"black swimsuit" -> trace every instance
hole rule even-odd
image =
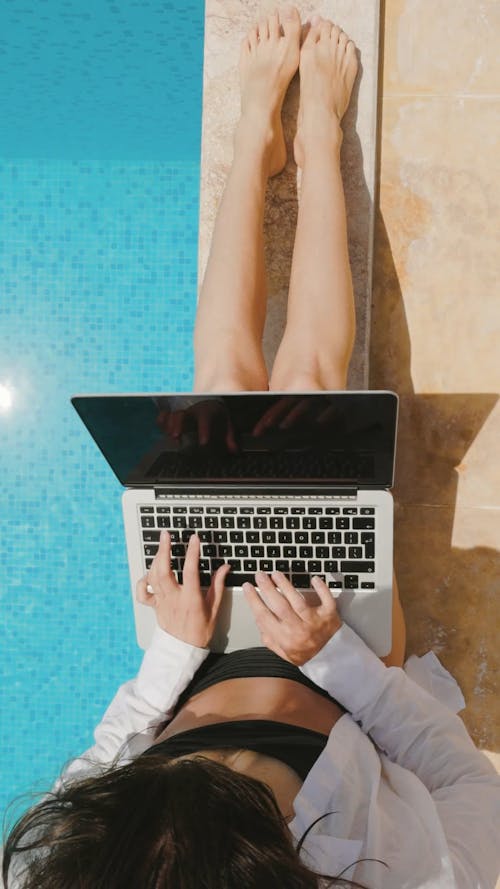
[[[181,732],[149,748],[142,756],[163,751],[172,756],[178,756],[202,749],[244,748],[275,757],[292,767],[304,780],[327,743],[328,735],[300,727],[271,720],[240,720],[212,724]],[[331,701],[338,704],[330,695],[302,674],[300,669],[277,655],[264,646],[227,653],[210,653],[179,698],[171,718],[174,718],[190,697],[213,685],[228,679],[260,676],[284,678],[299,682]],[[166,727],[167,723],[159,729],[158,734]]]

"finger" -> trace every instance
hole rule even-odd
[[[291,404],[295,403],[295,396],[284,396],[269,408],[258,421],[255,426],[252,434],[255,436],[260,434],[267,428],[275,423],[284,413],[285,415]]]
[[[198,440],[200,445],[205,445],[209,441],[210,433],[210,415],[209,411],[202,410],[197,414],[198,426]]]
[[[172,433],[173,437],[177,438],[181,435],[184,423],[185,410],[180,410],[173,413],[172,418]]]
[[[173,577],[173,573],[171,567],[171,540],[169,532],[164,528],[160,535],[159,547],[150,569],[150,575],[154,586],[156,581],[169,577]]]
[[[227,419],[227,424],[226,443],[230,451],[234,453],[238,453],[238,446],[236,442],[235,437],[234,428],[228,414]]]
[[[310,404],[308,399],[304,399],[295,406],[292,409],[282,422],[280,424],[280,428],[288,428],[294,424],[301,417],[308,411]]]
[[[254,586],[246,581],[242,586],[245,597],[255,617],[257,625],[262,631],[266,628],[271,630],[275,625],[279,624],[279,620],[263,601]]]
[[[215,620],[221,604],[225,589],[225,581],[227,576],[231,569],[231,564],[224,564],[218,568],[213,577],[209,588],[206,595],[206,602],[210,610],[210,619]]]
[[[285,596],[293,609],[299,616],[301,612],[307,611],[310,607],[304,598],[295,588],[288,578],[282,572],[274,571],[271,575],[273,581]]]
[[[258,587],[264,594],[266,599],[269,603],[268,608],[277,616],[282,620],[292,618],[294,613],[291,605],[287,598],[280,592],[281,587],[286,579],[284,575],[280,574],[280,590],[276,589],[275,585],[276,581],[271,580],[269,576],[264,572],[258,571],[255,575]]]
[[[321,601],[321,605],[313,607],[319,608],[323,607],[330,612],[337,611],[334,595],[325,582],[319,576],[312,576],[311,582]]]
[[[199,572],[199,563],[201,544],[200,539],[197,534],[193,534],[190,538],[186,552],[186,556],[183,569],[183,587],[188,583],[193,592],[201,592]]]
[[[155,598],[154,594],[148,593],[147,588],[148,584],[146,575],[138,581],[136,587],[136,597],[137,601],[145,605],[152,606],[154,607],[155,603]]]

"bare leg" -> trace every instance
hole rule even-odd
[[[300,48],[300,15],[293,7],[289,19],[281,11],[259,21],[242,42],[240,63],[241,95],[241,117],[234,138],[234,160],[216,220],[210,255],[200,296],[194,334],[195,370],[194,391],[268,389],[267,373],[261,344],[266,312],[266,292],[263,235],[264,196],[268,177],[280,173],[286,162],[286,150],[281,121],[281,106],[290,81],[298,68]]]
[[[298,126],[294,149],[297,165],[302,168],[301,191],[290,283],[286,329],[276,357],[269,388],[280,390],[292,379],[297,388],[344,389],[355,335],[355,316],[352,281],[349,261],[344,194],[340,168],[340,150],[343,136],[340,121],[348,105],[357,70],[355,46],[341,30],[330,22],[315,16],[300,52],[301,93]]]

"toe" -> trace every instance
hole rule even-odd
[[[280,34],[280,25],[279,16],[277,12],[276,12],[269,16],[268,22],[268,26],[269,32],[270,37],[274,39],[279,38]]]
[[[285,36],[290,36],[299,35],[301,28],[301,22],[300,15],[296,7],[292,6],[286,6],[280,13],[279,17]]]
[[[318,41],[320,33],[321,17],[315,14],[310,21],[310,26],[302,45],[306,47],[314,45]]]
[[[258,27],[258,32],[259,40],[266,40],[269,38],[269,34],[268,19],[259,20]]]
[[[258,34],[257,25],[249,31],[248,36],[248,42],[251,49],[255,50],[258,44]]]

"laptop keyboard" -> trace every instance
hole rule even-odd
[[[139,507],[146,570],[150,568],[158,549],[161,530],[165,527],[171,534],[172,568],[181,584],[186,550],[191,535],[196,532],[201,539],[200,580],[202,586],[208,586],[214,571],[226,561],[232,565],[225,581],[225,586],[240,586],[247,580],[255,585],[255,572],[260,570],[269,574],[275,570],[283,572],[297,589],[311,589],[310,576],[319,575],[331,589],[367,590],[375,588],[375,582],[369,577],[375,573],[375,507],[316,505],[251,505],[193,504],[191,500],[189,504],[143,506]],[[328,578],[327,573],[335,576]]]

